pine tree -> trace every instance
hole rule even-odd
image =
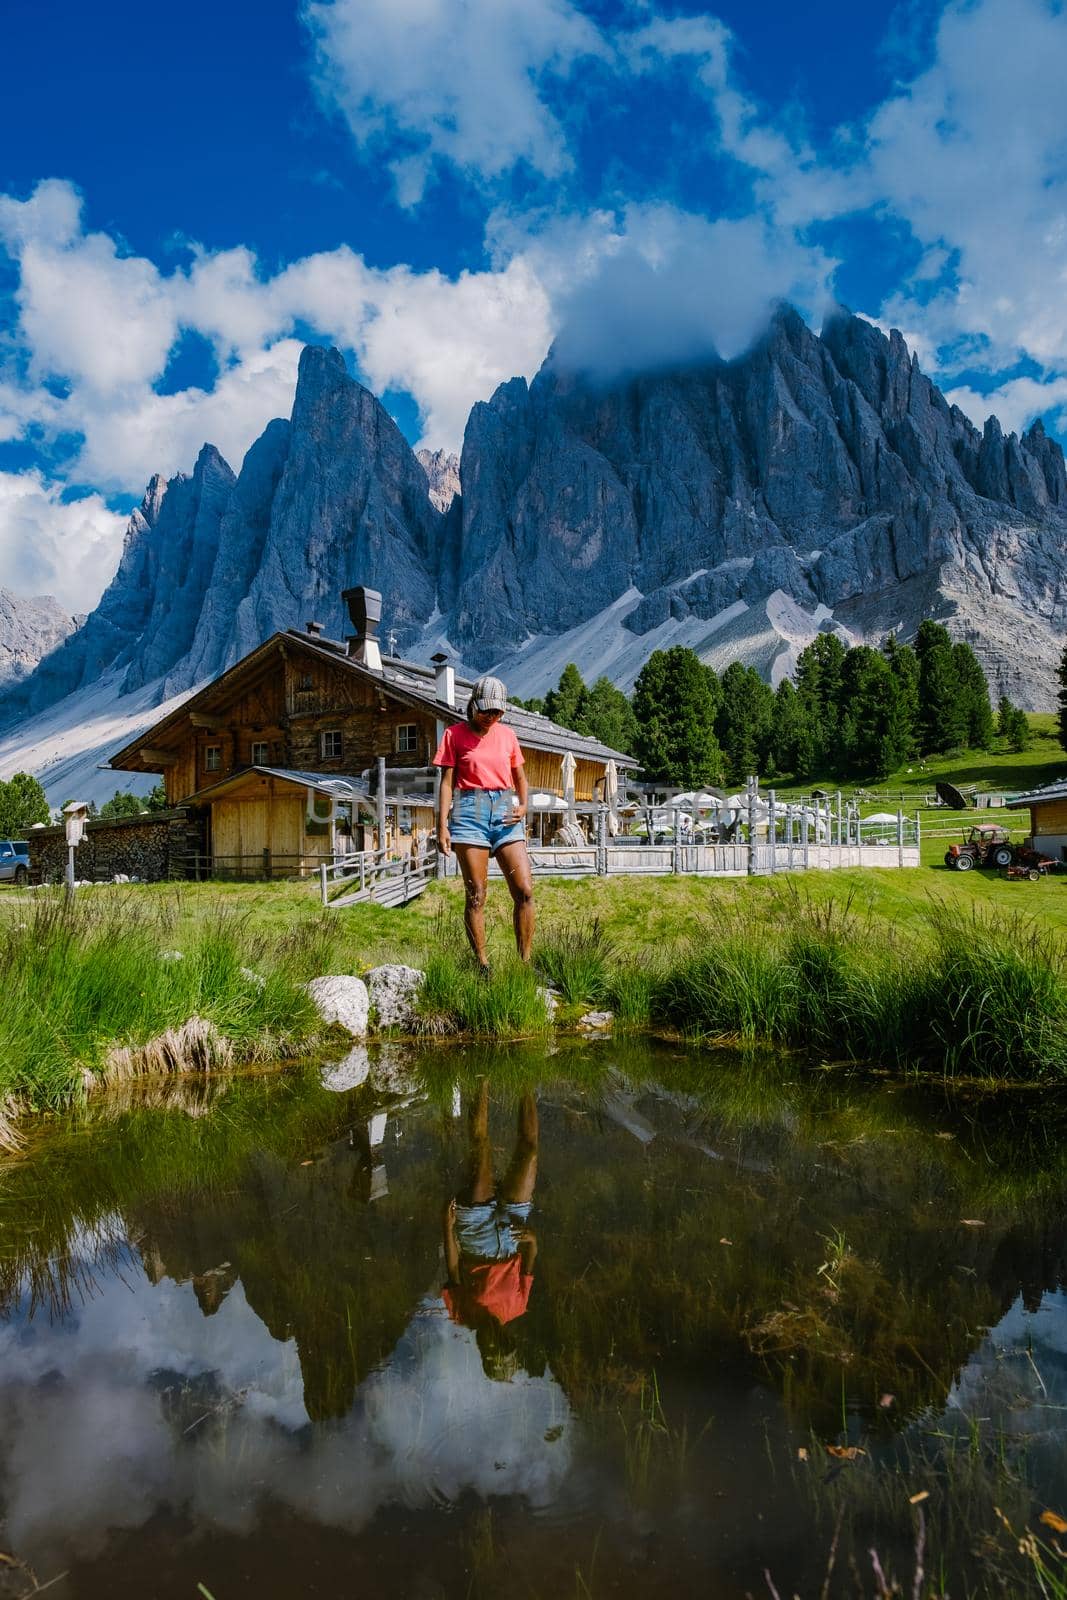
[[[969,705],[962,694],[950,636],[944,627],[925,619],[917,631],[915,649],[919,664],[919,743],[922,754],[940,753],[966,745],[970,726]]]
[[[952,645],[952,653],[961,697],[967,718],[966,742],[973,748],[986,749],[991,744],[994,734],[994,719],[990,703],[988,685],[985,674],[971,647],[963,642]]]
[[[1029,748],[1032,736],[1029,721],[1025,712],[1015,706],[1007,696],[1002,696],[998,702],[997,725],[997,732],[1012,753],[1021,753]]]
[[[843,699],[838,776],[885,777],[906,759],[910,732],[899,681],[885,654],[862,645],[849,651],[845,660],[842,677]]]
[[[842,672],[847,650],[837,634],[821,633],[799,654],[795,676],[796,688],[811,728],[811,773],[831,771],[836,764],[842,699]]]
[[[896,680],[898,691],[896,711],[899,741],[903,749],[899,765],[913,758],[918,752],[919,718],[919,661],[912,647],[898,642],[893,634],[884,640],[883,651]]]
[[[633,702],[636,730],[634,751],[646,780],[689,789],[720,781],[723,763],[722,753],[715,736],[716,699],[713,690],[714,679],[693,651],[679,646],[652,653],[636,681]]]
[[[770,749],[774,702],[773,692],[754,668],[733,661],[726,669],[721,678],[721,702],[716,720],[716,735],[725,758],[728,780],[734,784],[743,784],[748,776],[765,770]]]
[[[777,772],[803,778],[814,772],[814,745],[811,724],[804,705],[791,679],[783,678],[775,691],[770,733],[770,754]]]
[[[549,691],[544,700],[544,714],[561,726],[577,730],[579,717],[588,691],[577,667],[573,662],[565,666],[556,689]]]
[[[605,676],[601,676],[586,692],[575,723],[576,731],[597,739],[612,748],[628,754],[633,752],[636,730],[636,723],[632,706],[628,698]]]

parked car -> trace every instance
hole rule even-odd
[[[25,888],[29,881],[30,864],[28,846],[26,842],[0,839],[0,882],[12,883],[19,888]]]
[[[1010,866],[1016,857],[1008,831],[1000,826],[989,824],[973,826],[961,844],[952,844],[944,855],[945,865],[954,870],[964,871],[979,867],[994,866],[1001,868]]]

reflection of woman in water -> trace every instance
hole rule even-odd
[[[529,1092],[520,1100],[516,1144],[510,1165],[500,1185],[495,1183],[488,1125],[489,1095],[488,1079],[483,1079],[468,1116],[469,1164],[458,1193],[447,1203],[444,1213],[444,1245],[448,1279],[442,1295],[452,1320],[474,1330],[488,1377],[510,1377],[508,1341],[500,1336],[505,1326],[526,1313],[537,1250],[536,1237],[528,1225],[536,1179],[538,1150],[538,1118],[535,1097]]]

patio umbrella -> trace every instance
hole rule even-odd
[[[574,793],[576,770],[576,760],[573,754],[569,751],[563,756],[561,770],[561,779],[568,818],[573,818],[575,797]]]
[[[604,777],[604,798],[608,808],[607,826],[609,834],[614,837],[619,832],[619,824],[616,809],[619,785],[616,764],[612,758],[606,762]]]
[[[897,815],[883,812],[870,815],[861,819],[861,826],[871,825],[880,826],[891,824],[897,823]]]

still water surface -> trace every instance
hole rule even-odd
[[[805,1072],[787,1062],[605,1043],[562,1050],[449,1050],[375,1064],[370,1081],[346,1090],[364,1067],[176,1085],[100,1107],[41,1136],[25,1159],[0,1168],[0,1552],[0,1596],[54,1580],[56,1597],[246,1595],[512,1596],[878,1594],[878,1568],[916,1594],[1037,1593],[1034,1559],[1012,1537],[1048,1508],[1067,1514],[1067,1297],[1063,1294],[1067,1159],[1055,1108],[1034,1096],[972,1096]]]

